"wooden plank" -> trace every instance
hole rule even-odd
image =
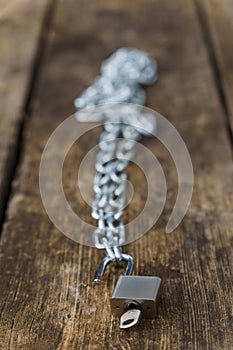
[[[9,1],[0,1],[1,5],[0,20],[0,41],[1,45],[0,66],[0,102],[1,106],[0,129],[0,222],[9,192],[9,188],[13,173],[14,167],[18,153],[18,141],[25,116],[25,108],[29,86],[31,82],[31,75],[40,35],[43,19],[48,9],[47,6],[50,1],[44,0],[38,2],[26,0],[13,0]]]
[[[203,30],[205,31],[206,39],[208,41],[209,51],[214,61],[213,63],[216,75],[221,91],[222,102],[225,107],[226,116],[229,118],[229,126],[231,129],[231,139],[233,134],[233,98],[232,100],[233,92],[233,53],[232,46],[233,24],[233,5],[231,0],[205,0],[203,1],[197,0],[197,4],[199,9],[200,18],[203,26]]]
[[[1,242],[1,342],[3,349],[169,349],[231,349],[233,340],[231,315],[232,299],[230,294],[232,277],[232,170],[230,146],[227,137],[223,115],[214,84],[193,3],[182,0],[172,2],[168,0],[127,2],[102,0],[97,2],[68,0],[59,2],[35,101],[32,119],[28,125],[24,141],[24,152],[16,181]],[[169,236],[163,232],[176,196],[176,172],[164,149],[153,138],[144,142],[159,157],[168,179],[168,195],[166,209],[157,225],[141,239],[124,249],[136,259],[135,274],[157,275],[163,278],[163,288],[157,320],[145,320],[136,328],[123,332],[118,329],[118,321],[110,316],[109,299],[118,275],[123,272],[110,267],[101,285],[94,288],[91,282],[98,264],[103,255],[95,249],[75,244],[66,238],[50,223],[41,203],[38,185],[38,170],[41,153],[49,135],[60,122],[73,111],[72,102],[74,97],[93,81],[99,70],[100,61],[119,46],[130,46],[144,49],[159,60],[160,74],[158,82],[154,87],[148,88],[148,104],[168,117],[179,130],[187,145],[193,161],[195,176],[195,184],[192,203],[188,214],[180,227]],[[84,219],[89,220],[89,208],[82,203],[79,196],[74,190],[77,165],[98,134],[97,130],[92,138],[83,138],[77,147],[73,147],[67,158],[64,170],[65,191],[74,209],[78,211],[81,206]],[[128,172],[140,196],[136,197],[144,198],[143,186],[139,185],[138,170],[133,167]],[[136,199],[136,207],[141,208],[143,204],[140,199]],[[133,217],[133,208],[128,211],[129,218]]]

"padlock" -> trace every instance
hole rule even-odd
[[[128,328],[138,324],[141,317],[146,318],[154,318],[157,313],[157,303],[161,280],[159,277],[149,276],[141,276],[121,275],[117,283],[114,291],[110,301],[111,306],[112,314],[120,317],[120,328]]]
[[[110,301],[112,314],[120,317],[120,328],[124,329],[129,328],[139,323],[141,317],[146,318],[154,318],[157,313],[157,303],[161,280],[159,277],[151,276],[132,276],[133,267],[134,263],[131,255],[120,253],[121,260],[127,262],[125,274],[120,277],[116,285]],[[102,276],[103,276],[106,266],[113,261],[110,255],[114,252],[109,248],[107,251],[108,255],[103,259],[97,271],[94,282],[99,283]]]

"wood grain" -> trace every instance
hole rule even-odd
[[[27,98],[32,77],[32,71],[38,43],[43,24],[43,19],[47,10],[48,0],[43,0],[38,2],[25,0],[12,0],[7,2],[1,0],[0,25],[0,45],[1,49],[0,62],[0,101],[1,107],[0,130],[0,221],[2,221],[2,217],[7,198],[17,156],[18,156],[19,139],[22,126],[25,118]]]
[[[220,97],[224,106],[227,119],[229,119],[229,126],[231,130],[230,134],[232,139],[233,131],[233,54],[232,46],[233,42],[232,38],[233,32],[233,5],[231,0],[203,0],[205,1],[196,0],[200,13],[200,18],[205,29],[206,37],[208,48],[214,66],[218,86],[220,89]]]
[[[23,154],[16,178],[1,241],[1,339],[2,349],[88,349],[232,349],[232,295],[231,291],[232,273],[232,206],[233,202],[231,149],[227,136],[223,111],[215,87],[194,4],[190,1],[148,0],[129,2],[108,0],[78,2],[74,0],[58,1],[53,28],[50,33],[49,42],[34,101],[31,119],[26,125]],[[177,184],[176,170],[164,147],[153,139],[143,140],[144,144],[155,153],[164,169],[168,183],[168,193],[166,207],[158,224],[139,240],[125,247],[125,251],[133,255],[136,261],[135,274],[160,276],[164,283],[159,306],[158,317],[154,320],[144,320],[138,327],[125,332],[119,331],[118,320],[110,315],[109,299],[117,279],[123,270],[109,266],[101,285],[94,287],[91,280],[103,255],[100,251],[71,242],[50,223],[40,199],[38,183],[38,171],[41,154],[49,135],[62,120],[74,111],[72,104],[73,98],[92,82],[99,70],[100,62],[113,51],[120,46],[138,47],[147,51],[159,62],[159,81],[152,87],[148,88],[148,105],[165,115],[179,130],[191,154],[195,176],[193,198],[188,214],[177,230],[169,235],[163,233],[175,200]],[[100,131],[96,130],[93,135],[85,136],[70,151],[64,167],[64,188],[71,205],[85,220],[89,220],[89,208],[81,200],[75,185],[77,166],[84,155],[98,137]],[[145,194],[138,169],[131,166],[128,173],[138,193],[134,206],[141,208]],[[129,206],[127,214],[128,219],[133,217],[135,207]]]

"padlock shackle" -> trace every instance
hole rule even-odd
[[[99,283],[100,281],[100,277],[102,277],[108,264],[112,262],[119,261],[124,261],[127,263],[126,268],[124,275],[131,275],[131,274],[133,270],[134,263],[133,258],[131,255],[127,254],[121,254],[121,257],[118,259],[112,259],[108,256],[105,257],[101,262],[97,271],[96,276],[94,280],[95,283]]]

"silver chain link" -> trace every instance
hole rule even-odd
[[[126,258],[126,254],[123,254],[120,247],[125,241],[125,228],[122,217],[126,199],[125,194],[127,179],[125,169],[134,155],[134,144],[144,135],[149,135],[155,130],[155,119],[153,115],[148,113],[142,113],[142,106],[145,102],[145,93],[141,85],[150,85],[156,80],[157,74],[157,64],[149,55],[142,51],[136,49],[124,48],[120,48],[105,61],[101,64],[101,76],[96,79],[93,85],[88,88],[74,101],[75,105],[78,110],[76,116],[79,121],[99,121],[104,120],[104,130],[100,137],[99,144],[99,151],[96,157],[96,173],[93,188],[95,196],[92,206],[91,214],[94,219],[98,220],[98,227],[93,234],[93,238],[95,246],[100,249],[105,248],[108,261],[118,261]],[[108,108],[107,103],[111,103]]]

